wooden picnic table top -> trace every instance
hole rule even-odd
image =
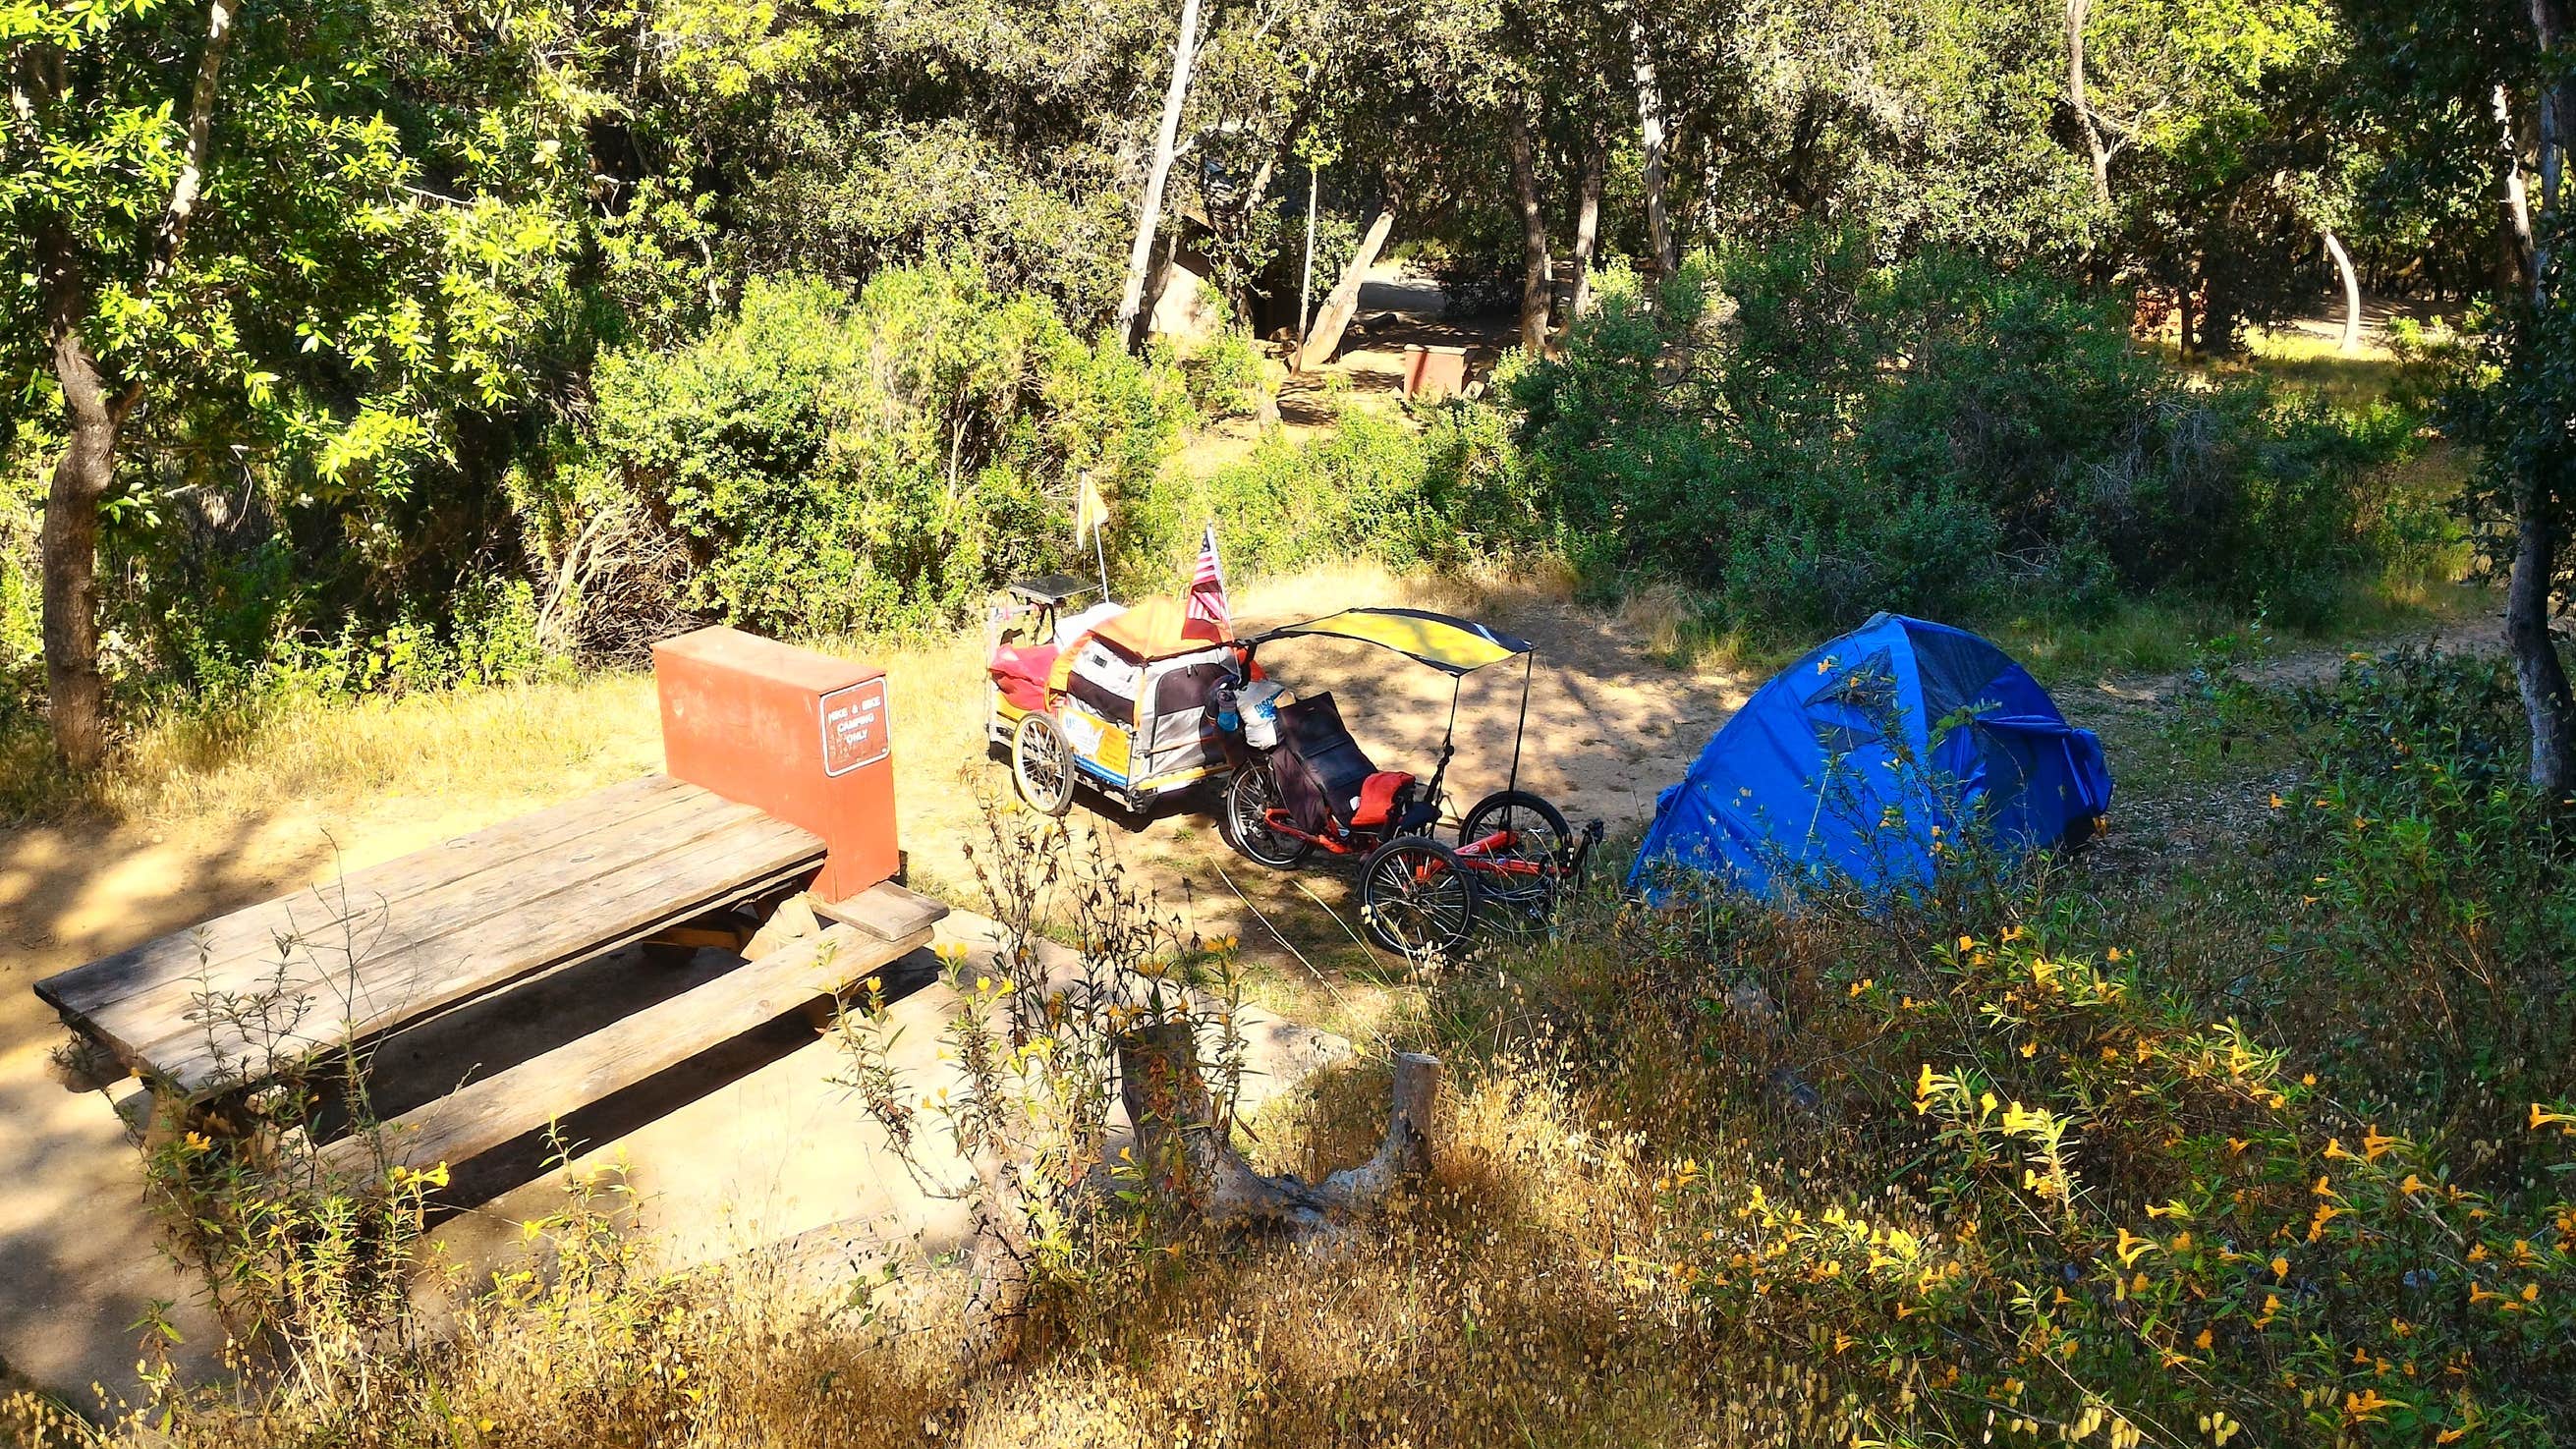
[[[283,1067],[344,1043],[364,1041],[551,967],[603,953],[677,922],[792,884],[821,866],[827,847],[815,834],[692,785],[658,775],[622,784],[117,953],[37,983],[37,994],[154,1085],[193,1098],[274,1076]]]

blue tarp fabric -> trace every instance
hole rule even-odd
[[[2089,836],[2109,809],[2113,785],[2096,735],[2068,724],[2046,690],[2002,650],[1978,636],[1937,623],[1881,613],[1855,631],[1822,645],[1767,683],[1711,740],[1683,781],[1664,790],[1627,883],[1654,900],[1693,873],[1722,877],[1757,896],[1787,892],[1791,873],[1877,891],[1901,891],[1933,880],[1939,842],[1957,839],[1961,818],[1981,819],[2007,851],[2042,849]],[[1930,769],[1901,769],[1899,745]]]

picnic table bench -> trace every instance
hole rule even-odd
[[[670,933],[689,945],[705,940],[679,929],[743,902],[775,902],[816,879],[828,845],[816,833],[695,785],[657,775],[613,787],[132,948],[39,982],[37,994],[161,1095],[187,1105],[246,1089],[345,1045],[359,1047],[550,970]],[[924,944],[945,908],[888,882],[819,909],[834,924],[601,1029],[466,1086],[389,1122],[366,1145],[414,1165],[466,1159],[838,991]],[[323,1153],[346,1163],[359,1151],[345,1138]]]

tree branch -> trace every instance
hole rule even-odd
[[[220,94],[220,71],[231,41],[239,0],[211,0],[207,39],[200,55],[190,102],[183,160],[157,233],[147,288],[164,280],[175,265],[184,236],[202,195],[203,175],[210,154],[213,113]]]

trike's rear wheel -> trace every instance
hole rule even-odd
[[[1517,931],[1543,929],[1571,884],[1570,871],[1577,852],[1574,831],[1557,807],[1534,793],[1514,789],[1495,793],[1480,801],[1461,821],[1458,837],[1461,850],[1491,863],[1487,868],[1475,868],[1480,897],[1487,905],[1499,907],[1504,927]]]
[[[1014,731],[1011,744],[1011,772],[1016,793],[1029,808],[1043,815],[1062,817],[1070,810],[1075,786],[1075,768],[1071,748],[1059,725],[1047,714],[1034,711],[1022,717]]]
[[[1228,783],[1222,820],[1228,842],[1245,857],[1274,869],[1293,869],[1305,861],[1312,848],[1309,842],[1281,831],[1269,822],[1269,812],[1281,807],[1281,797],[1266,761],[1256,758],[1236,769]]]
[[[1428,837],[1407,836],[1388,841],[1367,858],[1361,869],[1362,920],[1368,935],[1382,947],[1411,959],[1462,955],[1474,923],[1478,894],[1476,876],[1450,847]]]

